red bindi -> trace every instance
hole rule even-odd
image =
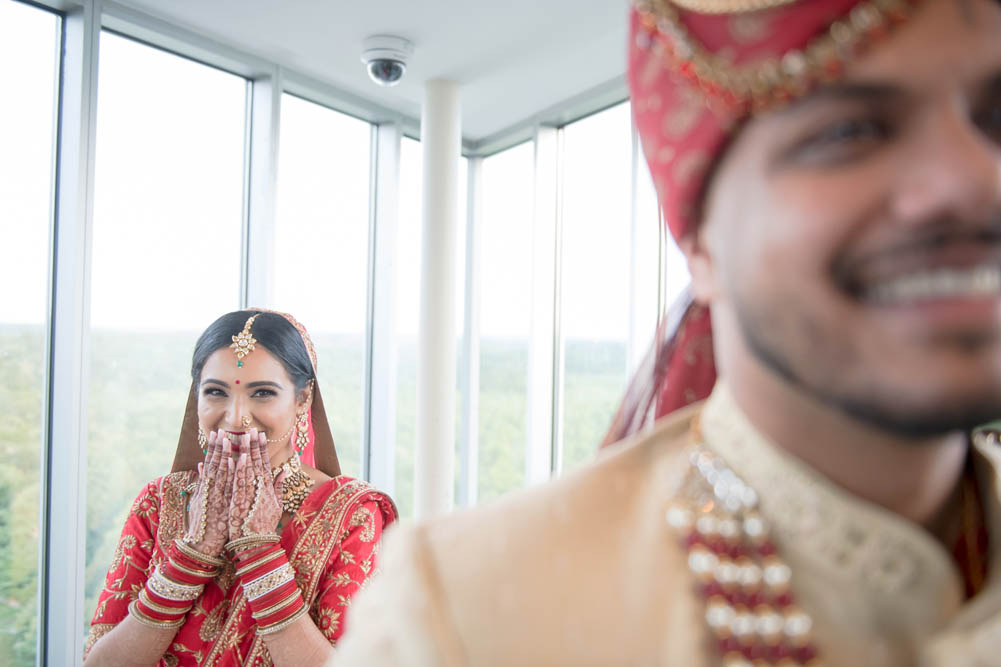
[[[235,380],[235,384],[239,385],[240,384],[240,380]]]

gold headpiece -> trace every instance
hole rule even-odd
[[[255,345],[257,341],[251,334],[251,327],[254,321],[260,315],[257,314],[252,316],[247,320],[243,329],[238,335],[232,336],[233,343],[229,346],[233,349],[238,360],[237,366],[241,368],[243,364],[242,359],[248,354],[255,349]]]

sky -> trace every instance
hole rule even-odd
[[[56,64],[58,45],[58,20],[54,15],[5,0],[0,2],[0,61],[5,64],[0,70],[0,90],[17,92],[18,104],[0,103],[0,234],[4,240],[0,247],[0,322],[43,323],[47,305],[52,166]]]
[[[141,330],[163,328],[201,330],[219,314],[238,307],[243,206],[246,81],[240,77],[104,32],[100,52],[94,205],[91,318],[93,327]],[[275,296],[277,307],[296,313],[313,331],[359,334],[365,326],[370,125],[310,102],[284,94],[282,99],[275,241]],[[564,139],[562,327],[566,336],[606,340],[650,337],[656,318],[657,211],[655,194],[643,164],[636,202],[642,237],[637,257],[630,258],[631,172],[629,105],[623,104],[566,127]],[[0,57],[19,66],[0,69],[1,89],[19,91],[19,104],[0,104],[0,225],[5,243],[0,246],[0,282],[19,287],[0,298],[0,322],[42,322],[46,308],[58,19],[52,14],[7,0],[0,0]],[[529,142],[485,159],[483,170],[481,285],[481,332],[484,337],[519,338],[528,336],[531,297],[530,254],[534,181],[532,146]],[[419,143],[407,138],[402,146],[397,274],[396,326],[399,337],[416,336],[419,295],[421,154]],[[456,299],[457,332],[461,332],[466,167],[461,161]],[[688,279],[683,264],[674,247],[668,249],[669,299]],[[631,260],[635,265],[637,319],[630,330],[629,302]]]

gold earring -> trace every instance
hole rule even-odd
[[[198,428],[198,443],[201,449],[203,454],[207,454],[207,435],[199,423]]]
[[[303,411],[297,415],[296,425],[297,433],[295,446],[299,457],[301,457],[308,443],[309,438],[308,433],[308,411]]]
[[[241,420],[242,426],[245,428],[249,428],[251,424],[251,418],[248,416],[243,416]]]

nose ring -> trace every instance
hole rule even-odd
[[[245,428],[249,428],[251,424],[251,418],[248,416],[243,416],[242,419],[242,426]]]

